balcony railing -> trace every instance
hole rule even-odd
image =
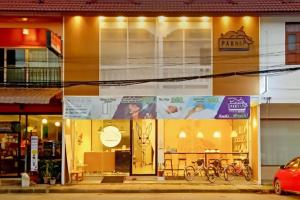
[[[0,68],[0,83],[1,83],[8,86],[19,86],[24,85],[42,87],[59,87],[61,83],[61,67],[8,67],[6,68]]]

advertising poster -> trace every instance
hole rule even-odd
[[[90,119],[152,119],[156,118],[156,96],[124,96],[122,97],[65,97],[64,118]]]
[[[250,104],[250,97],[248,96],[210,96],[159,96],[157,102],[157,118],[162,119],[245,119],[249,118],[249,114],[250,110],[249,108]]]
[[[118,109],[114,112],[113,119],[155,119],[156,117],[156,97],[148,96],[124,96],[121,101],[117,108]]]
[[[250,115],[250,96],[156,96],[124,96],[120,97],[64,97],[64,118],[85,119],[247,119]]]
[[[31,136],[31,171],[38,171],[38,136]]]
[[[92,119],[92,115],[93,101],[94,98],[88,97],[65,97],[64,100],[64,117],[67,118],[87,119]]]

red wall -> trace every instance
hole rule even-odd
[[[24,35],[23,33],[23,29],[21,28],[0,28],[0,46],[3,47],[46,47],[46,29],[26,29],[29,31],[28,35]]]

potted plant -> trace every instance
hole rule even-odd
[[[58,164],[51,160],[46,160],[42,165],[40,170],[45,184],[49,183],[49,180],[51,185],[57,184],[56,183],[56,177],[59,172],[59,168],[60,169]]]
[[[51,177],[50,171],[49,168],[49,161],[45,161],[45,163],[44,161],[40,168],[41,174],[43,178],[44,184],[47,184],[49,181]]]
[[[60,174],[59,172],[60,170],[59,163],[52,161],[50,162],[49,163],[49,169],[51,177],[50,179],[50,183],[51,185],[55,185],[56,183],[56,177]]]

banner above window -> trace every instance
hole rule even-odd
[[[250,96],[156,96],[134,96],[112,97],[106,97],[64,96],[64,118],[83,119],[248,119],[250,115]]]

